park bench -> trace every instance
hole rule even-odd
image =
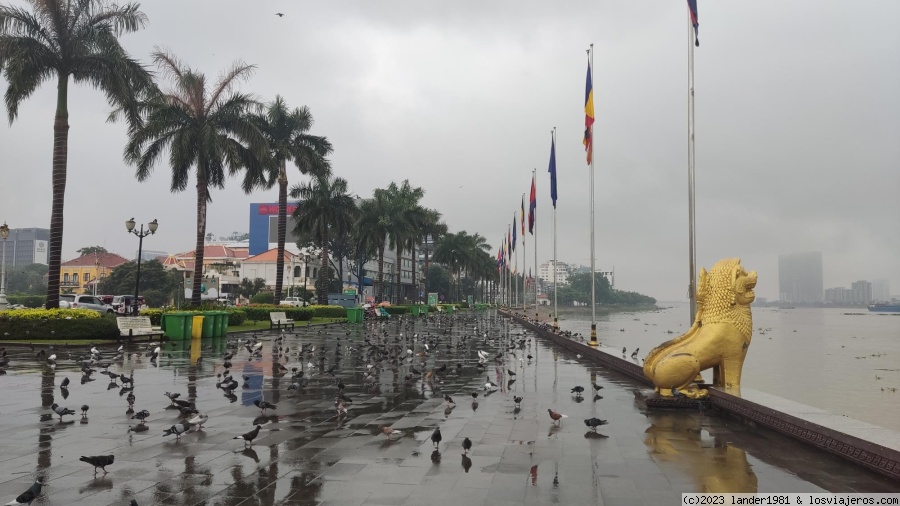
[[[127,317],[117,317],[117,324],[121,337],[150,336],[163,335],[161,328],[153,326],[149,317],[145,316],[138,316],[136,317],[131,316]]]
[[[285,312],[270,312],[270,330],[276,327],[280,328],[285,327],[290,327],[292,330],[294,327],[294,319],[288,319]]]

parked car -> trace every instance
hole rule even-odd
[[[114,311],[115,312],[121,314],[129,314],[133,311],[134,297],[133,295],[122,295],[118,296],[115,296],[111,305]],[[140,308],[145,307],[144,297],[139,295],[138,300]]]
[[[96,297],[98,298],[105,304],[111,305],[113,301],[114,297],[115,296],[109,295],[97,295]]]
[[[61,294],[59,298],[59,308],[73,308],[90,309],[102,313],[107,313],[112,314],[114,311],[112,306],[103,303],[103,301],[98,298],[90,295]]]
[[[292,306],[297,307],[302,307],[308,305],[307,302],[298,297],[287,297],[281,300],[280,305]]]

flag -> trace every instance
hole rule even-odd
[[[508,232],[506,240],[507,240],[507,253],[509,254],[512,250],[512,242],[510,229],[508,227]]]
[[[551,150],[548,171],[550,174],[551,199],[552,199],[554,209],[556,208],[557,194],[556,166],[555,151],[555,141],[552,137],[551,142]]]
[[[522,240],[524,247],[525,237],[525,216],[524,197],[523,193],[521,204],[521,212],[520,216],[521,232]]]
[[[516,217],[514,212],[514,221],[512,227],[512,236],[511,249],[514,253],[515,249],[517,240],[517,232]]]
[[[593,138],[592,131],[592,126],[594,122],[594,110],[592,86],[591,67],[589,61],[587,72],[584,110],[585,114],[585,127],[583,143],[585,147],[587,164],[590,165],[592,160],[592,142]]]
[[[534,231],[536,207],[536,189],[534,177],[532,182],[530,196],[529,219],[529,232],[534,236]]]
[[[699,47],[698,31],[699,27],[697,8],[697,4],[696,0],[686,0],[689,8],[692,26],[693,26],[695,37],[695,46]]]

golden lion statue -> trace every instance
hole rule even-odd
[[[697,311],[693,325],[686,333],[655,348],[646,357],[643,368],[645,376],[654,383],[657,393],[663,396],[673,396],[675,390],[691,398],[703,398],[709,393],[692,385],[703,383],[700,371],[714,367],[713,385],[725,387],[739,387],[743,363],[751,340],[752,328],[750,305],[755,299],[754,289],[757,282],[757,272],[747,273],[740,264],[740,258],[720,259],[708,273],[701,269],[697,295]]]

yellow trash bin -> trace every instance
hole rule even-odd
[[[202,315],[194,315],[192,321],[192,331],[191,333],[192,339],[202,339],[204,316]]]

